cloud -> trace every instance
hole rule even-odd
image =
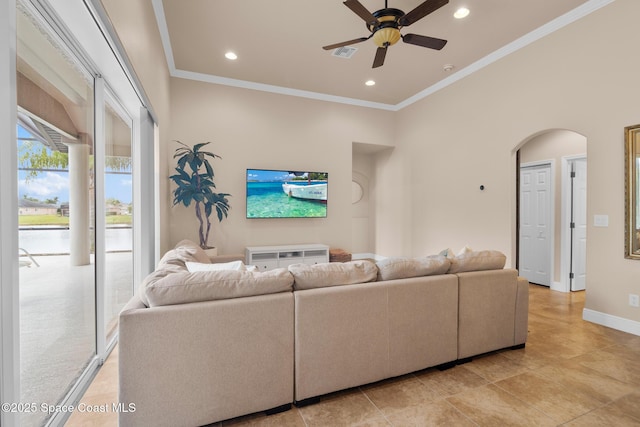
[[[63,175],[52,172],[45,172],[44,175],[40,175],[36,178],[32,178],[28,180],[22,179],[18,181],[19,192],[33,197],[44,198],[48,198],[57,196],[60,197],[62,193],[68,193],[69,185],[68,174]]]
[[[127,187],[131,187],[132,185],[132,179],[121,179],[120,184],[123,186]]]

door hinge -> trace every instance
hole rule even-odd
[[[574,279],[574,273],[573,272],[569,274],[569,278],[571,279]]]
[[[572,171],[570,175],[571,178],[575,178],[576,176],[576,172],[574,171]]]
[[[575,222],[571,222],[570,224],[570,228],[573,229],[575,229]]]

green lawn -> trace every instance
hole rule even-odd
[[[65,217],[56,215],[19,215],[19,225],[22,226],[49,225],[60,225],[64,226],[69,224],[69,217]],[[132,216],[128,215],[112,215],[106,217],[106,221],[107,225],[122,224],[126,224],[130,225],[132,222]]]
[[[24,225],[68,225],[70,218],[56,215],[19,215],[19,225],[23,226]]]
[[[114,224],[126,224],[131,225],[132,223],[132,215],[112,215],[106,217],[106,221],[107,225]]]

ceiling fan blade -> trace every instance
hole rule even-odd
[[[357,0],[347,0],[342,3],[345,5],[364,20],[368,24],[373,25],[377,22],[377,18],[374,17],[371,12],[370,12]]]
[[[413,34],[407,34],[402,37],[404,42],[407,43],[420,46],[437,50],[441,50],[446,44],[447,40],[440,39],[421,35]]]
[[[326,46],[323,47],[324,50],[332,50],[337,48],[351,45],[365,41],[369,39],[371,37],[362,37],[360,38],[351,40]]]
[[[376,68],[382,66],[384,63],[385,58],[387,50],[387,47],[378,47],[376,53],[372,67],[372,68]]]
[[[415,8],[400,18],[398,22],[400,26],[408,26],[412,24],[445,5],[449,3],[449,0],[426,0]]]

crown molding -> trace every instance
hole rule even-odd
[[[171,77],[173,77],[260,91],[350,105],[392,111],[398,111],[433,94],[503,58],[560,29],[615,1],[616,0],[591,0],[549,22],[495,51],[444,79],[397,104],[387,104],[314,92],[223,77],[209,74],[199,73],[176,69],[168,30],[162,0],[152,0],[154,10]]]
[[[392,111],[396,111],[395,105],[379,103],[363,100],[332,95],[321,93],[259,83],[242,80],[234,79],[218,76],[175,69],[172,75],[174,77],[228,86],[260,91],[305,98],[324,101],[378,109]]]

